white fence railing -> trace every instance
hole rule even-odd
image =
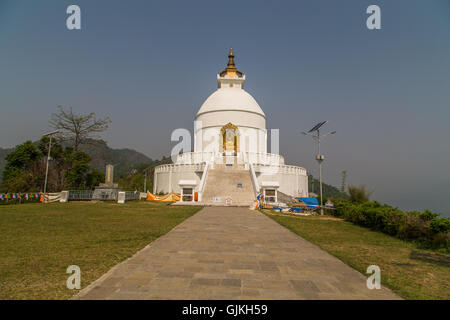
[[[191,170],[198,171],[203,171],[205,164],[203,163],[200,163],[196,164],[165,164],[155,167],[155,173],[160,173],[173,171],[171,172],[193,171]]]
[[[210,162],[214,157],[214,152],[188,152],[186,153],[178,154],[176,163],[179,164],[193,164]]]
[[[284,157],[278,154],[269,153],[247,152],[238,152],[236,156],[238,162],[247,163],[255,163],[270,165],[284,165]],[[210,163],[218,159],[222,159],[224,153],[218,152],[188,152],[177,155],[176,164],[186,164],[188,165],[193,164]]]
[[[306,176],[308,172],[304,168],[296,166],[286,165],[281,165],[277,166],[260,164],[253,164],[253,169],[254,167],[255,172],[259,172],[263,174],[294,174]]]

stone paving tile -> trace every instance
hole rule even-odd
[[[399,297],[384,287],[380,290],[369,290],[366,286],[366,277],[316,246],[293,233],[257,211],[233,207],[207,207],[140,251],[129,259],[117,265],[100,278],[80,292],[74,299],[399,299]]]

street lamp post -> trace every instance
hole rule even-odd
[[[318,152],[316,156],[316,159],[319,165],[319,173],[320,195],[320,214],[323,215],[323,199],[322,178],[322,163],[324,160],[324,155],[321,154],[320,149],[320,143],[321,139],[325,138],[327,135],[336,133],[336,131],[333,131],[323,135],[320,135],[320,129],[324,124],[328,122],[329,121],[324,121],[319,123],[306,133],[307,132],[302,132],[302,134],[311,136],[317,141],[318,147]],[[315,131],[316,135],[313,134]]]
[[[151,167],[146,167],[148,168],[144,169],[144,193],[147,193],[147,188],[146,188],[148,176],[148,171],[150,168]]]
[[[43,203],[45,202],[46,191],[47,187],[48,174],[49,168],[50,155],[51,149],[52,137],[55,133],[56,134],[60,132],[57,130],[56,131],[50,132],[42,136],[49,136],[50,138],[49,143],[48,154],[46,164],[46,169],[44,186]]]

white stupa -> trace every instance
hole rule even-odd
[[[155,168],[153,193],[167,193],[174,192],[181,193],[183,201],[197,201],[204,204],[227,205],[249,205],[260,192],[265,195],[266,202],[278,202],[281,195],[293,197],[303,197],[308,195],[308,180],[306,170],[300,167],[285,165],[283,156],[277,154],[267,153],[267,138],[271,131],[266,130],[266,116],[256,100],[244,89],[245,75],[236,68],[231,48],[227,67],[217,75],[218,89],[209,96],[200,108],[195,118],[194,127],[194,152],[179,154],[174,164],[162,165]]]

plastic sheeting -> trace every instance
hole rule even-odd
[[[147,199],[148,201],[167,202],[175,202],[180,201],[181,197],[180,198],[180,194],[176,193],[173,192],[166,195],[161,196],[153,194],[150,192],[148,192],[147,195]]]
[[[319,204],[317,198],[297,198],[301,201],[304,202],[307,206],[307,208],[315,208],[319,207]]]

